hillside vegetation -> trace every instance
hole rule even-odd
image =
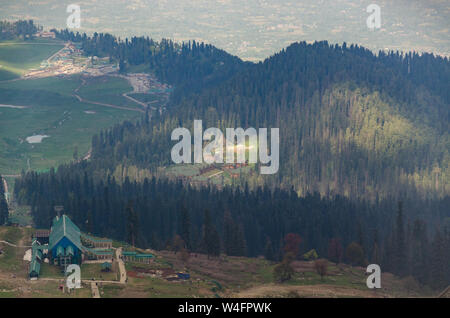
[[[438,289],[450,283],[450,236],[449,209],[449,102],[450,64],[448,59],[426,54],[381,52],[377,55],[360,46],[331,45],[326,42],[296,43],[258,64],[243,63],[222,51],[206,45],[190,43],[175,45],[169,41],[154,42],[144,38],[120,41],[109,35],[75,35],[64,31],[57,36],[80,41],[86,50],[118,59],[123,73],[130,65],[147,64],[160,79],[176,86],[173,97],[162,114],[147,114],[135,122],[128,121],[101,132],[92,138],[92,156],[90,161],[65,165],[45,173],[29,172],[16,182],[15,195],[20,204],[31,205],[34,221],[39,226],[46,226],[55,214],[53,205],[63,205],[66,211],[83,229],[93,233],[131,242],[140,247],[161,250],[174,245],[213,256],[224,252],[230,256],[249,256],[270,255],[269,259],[282,262],[281,269],[290,270],[288,265],[312,249],[322,256],[330,254],[330,250],[341,250],[339,258],[349,264],[362,266],[370,262],[381,264],[383,269],[403,277],[414,276],[420,283]],[[256,127],[280,127],[280,172],[270,177],[254,173],[240,178],[238,184],[223,188],[207,185],[198,188],[186,182],[170,180],[156,173],[161,167],[170,165],[171,131],[177,127],[191,128],[193,119],[202,119],[205,127]],[[114,178],[114,172],[129,165],[154,174],[144,178]],[[300,245],[296,253],[285,253],[286,240],[294,236]],[[177,65],[163,74],[155,63]]]
[[[365,284],[366,276],[362,267],[351,267],[343,264],[335,265],[330,263],[328,273],[322,280],[315,271],[313,262],[297,261],[293,264],[295,271],[293,278],[290,282],[281,284],[274,281],[273,272],[275,263],[262,259],[223,256],[211,259],[202,254],[192,254],[187,262],[182,260],[179,253],[168,251],[155,252],[156,259],[150,264],[127,263],[128,282],[124,285],[99,283],[101,297],[236,297],[246,298],[251,297],[403,297],[436,296],[432,291],[420,289],[415,280],[407,279],[402,280],[388,273],[383,273],[382,278],[383,286],[381,290],[374,291],[368,290]],[[0,298],[9,297],[92,297],[89,284],[82,284],[83,288],[70,294],[64,293],[58,288],[63,282],[64,276],[56,267],[43,263],[41,269],[41,277],[36,282],[26,279],[29,263],[23,259],[26,248],[18,248],[0,243],[3,253],[0,257]],[[9,227],[0,227],[0,241],[4,240],[16,244],[29,244],[32,229]],[[81,266],[82,279],[105,279],[114,280],[115,273],[101,273],[99,264],[85,264]],[[163,275],[148,274],[158,271],[165,273],[186,272],[190,274],[190,280],[170,281]]]

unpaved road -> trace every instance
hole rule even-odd
[[[14,247],[21,248],[29,248],[32,246],[24,246],[18,245],[2,240],[0,240],[0,244],[1,243]]]
[[[29,106],[14,105],[4,104],[0,104],[0,108],[9,108],[20,109],[29,108]]]
[[[127,275],[124,263],[122,259],[121,260],[122,253],[122,249],[121,247],[116,249],[116,258],[119,266],[120,282],[120,283],[125,284],[127,279]]]
[[[145,111],[141,109],[137,108],[132,108],[120,106],[109,104],[103,103],[87,100],[83,98],[76,94],[73,94],[73,97],[74,96],[81,102],[97,105],[102,106],[119,109],[133,111],[142,112],[140,113],[145,113]]]
[[[147,104],[144,103],[139,101],[134,98],[127,95],[127,94],[132,93],[134,92],[132,91],[133,92],[123,93],[122,96],[124,97],[138,104],[139,104],[145,108],[147,107]]]
[[[254,287],[244,290],[232,295],[232,297],[243,298],[275,297],[286,297],[290,292],[301,297],[329,297],[333,298],[338,297],[370,297],[368,298],[388,297],[381,291],[376,291],[366,290],[368,291],[342,286],[337,286],[324,284],[312,285],[301,285],[293,286],[274,284],[268,284]]]
[[[98,287],[96,282],[91,282],[91,286],[92,294],[93,298],[100,298],[100,295]]]
[[[62,48],[52,55],[47,59],[47,63],[49,63],[50,64],[52,59],[57,55],[63,50],[69,46],[72,43],[68,42],[66,43],[65,43],[63,48]]]
[[[74,92],[73,96],[75,97],[81,102],[97,105],[102,106],[119,109],[134,111],[139,111],[137,112],[145,113],[145,111],[141,109],[137,108],[132,108],[121,106],[103,103],[87,100],[78,95],[78,92],[81,87],[85,85],[86,85],[86,80],[82,78],[81,79],[82,82],[79,87],[74,90]]]

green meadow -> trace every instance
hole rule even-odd
[[[125,79],[117,77],[107,77],[89,78],[84,86],[79,75],[33,79],[21,79],[20,76],[30,69],[39,67],[40,63],[62,48],[63,44],[54,40],[39,39],[25,42],[0,42],[0,105],[0,140],[0,174],[7,175],[19,174],[23,170],[31,169],[41,171],[47,170],[60,164],[73,160],[75,149],[78,154],[78,158],[84,156],[89,150],[92,136],[100,131],[124,120],[131,120],[139,117],[141,113],[129,110],[112,108],[79,101],[74,95],[77,88],[77,94],[86,100],[134,108],[140,108],[137,104],[123,97],[122,93],[129,92],[133,89]],[[39,143],[28,143],[26,138],[35,135],[48,135]],[[4,105],[22,106],[18,108],[6,107]]]
[[[36,40],[24,41],[12,41],[0,42],[0,81],[14,79],[19,77],[29,70],[39,68],[40,64],[43,60],[47,59],[63,47],[63,44],[59,41],[48,39],[34,39]]]
[[[80,157],[88,152],[92,136],[101,130],[124,120],[136,118],[140,116],[138,112],[79,102],[72,94],[74,90],[82,83],[78,75],[66,78],[48,78],[7,82],[0,82],[0,104],[17,105],[25,106],[28,108],[10,108],[0,107],[0,174],[18,174],[22,169],[45,170],[72,159],[76,148]],[[34,135],[45,135],[49,137],[43,139],[41,143],[29,144],[25,138]],[[115,93],[112,89],[109,95],[103,90],[101,91],[107,103],[113,103]],[[123,87],[128,85],[127,81],[114,77],[114,82],[120,81]],[[102,85],[111,86],[107,80],[95,86],[102,90]],[[81,91],[80,96],[84,97]]]
[[[132,91],[133,89],[125,79],[119,77],[103,76],[101,77],[91,78],[87,79],[85,84],[79,89],[78,94],[83,98],[87,100],[120,106],[123,106],[133,108],[141,108],[140,105],[126,98],[122,94]]]

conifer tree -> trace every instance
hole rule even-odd
[[[407,258],[406,251],[405,232],[403,216],[403,203],[399,200],[398,207],[396,223],[396,244],[395,269],[396,273],[401,277],[403,277],[407,274],[406,269],[407,271],[406,264]]]

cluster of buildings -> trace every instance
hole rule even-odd
[[[56,36],[54,32],[51,32],[41,31],[34,34],[35,37],[46,38],[54,38],[52,39],[56,38]]]
[[[63,272],[69,264],[81,264],[84,262],[92,262],[101,263],[102,270],[111,270],[114,252],[112,245],[112,240],[103,238],[98,238],[82,232],[70,219],[68,216],[63,214],[62,216],[56,216],[53,220],[52,225],[50,230],[37,230],[33,235],[33,241],[31,251],[31,260],[29,268],[29,278],[34,279],[39,277],[42,263],[45,262],[51,265],[60,267]],[[149,264],[154,258],[154,254],[143,253],[139,253],[132,251],[124,251],[121,258],[125,261],[129,262]]]
[[[50,231],[36,231],[33,237],[31,260],[30,264],[29,273],[29,278],[37,278],[40,273],[40,269],[42,262],[47,260],[51,265],[58,266],[64,269],[71,264],[80,264],[84,261],[89,260],[103,260],[107,262],[111,262],[113,257],[112,240],[106,239],[98,239],[86,234],[82,233],[78,227],[73,223],[67,215],[55,216]]]

